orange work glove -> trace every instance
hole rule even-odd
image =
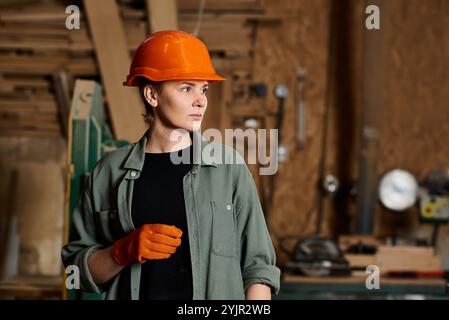
[[[117,264],[122,265],[127,265],[133,262],[143,263],[147,259],[167,259],[174,253],[181,242],[182,231],[176,227],[163,224],[145,224],[114,243],[113,250],[113,257]]]

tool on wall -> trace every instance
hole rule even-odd
[[[296,132],[297,146],[299,150],[304,149],[306,142],[306,122],[305,103],[304,92],[303,94],[304,83],[307,77],[307,73],[305,69],[299,68],[297,71],[297,99],[296,122],[296,126],[297,124]]]
[[[278,98],[278,103],[279,101],[278,107],[277,118],[276,127],[279,131],[279,141],[281,145],[282,138],[282,134],[281,136],[282,129],[285,110],[285,101],[289,94],[289,91],[287,86],[283,84],[280,84],[275,87],[274,91],[274,95]]]
[[[311,207],[307,212],[305,223],[300,233],[296,235],[285,236],[280,238],[280,249],[286,253],[291,259],[286,265],[287,271],[304,275],[313,276],[335,276],[350,275],[351,271],[349,263],[345,258],[337,243],[332,239],[320,235],[322,222],[324,200],[323,199],[325,195],[334,195],[338,191],[339,185],[338,179],[334,176],[326,173],[327,140],[329,117],[329,103],[327,103],[323,117],[321,155],[320,154],[319,177],[319,182],[316,188],[314,199]],[[305,81],[307,77],[307,71],[300,68],[297,72],[297,84],[296,131],[296,140],[298,149],[304,149],[306,142],[306,128],[305,105],[303,90]],[[317,215],[316,222],[316,227],[313,233],[303,236],[314,211]],[[287,249],[286,242],[292,240],[297,240],[292,250]]]
[[[279,162],[286,162],[288,155],[288,151],[286,146],[282,144],[282,131],[285,109],[285,101],[288,96],[289,92],[288,88],[285,84],[280,84],[275,87],[274,92],[275,97],[278,99],[278,108],[276,113],[272,114],[276,116],[276,122],[275,127],[278,131],[278,153],[277,157]],[[268,180],[263,189],[264,202],[264,212],[267,217],[272,211],[272,210],[276,180],[276,174],[273,175],[267,176],[264,179]]]
[[[288,155],[288,150],[286,145],[282,143],[282,130],[285,112],[285,101],[289,95],[289,91],[287,85],[281,84],[275,87],[274,93],[277,98],[279,103],[278,107],[276,128],[278,129],[278,137],[279,141],[278,152],[278,158],[279,162],[283,162],[287,161]]]

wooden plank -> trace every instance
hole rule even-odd
[[[146,0],[147,14],[147,20],[149,20],[149,34],[159,31],[164,30],[178,30],[178,13],[176,0],[166,0],[162,1],[158,0]]]
[[[45,163],[23,162],[18,167],[17,182],[13,202],[14,214],[18,217],[21,246],[19,264],[19,273],[29,275],[61,275],[61,266],[60,251],[62,244],[63,212],[64,187],[63,183],[62,168],[60,164],[50,161]],[[38,221],[40,223],[32,223]]]
[[[48,101],[36,100],[32,101],[24,100],[18,100],[0,99],[0,112],[10,111],[17,112],[35,113],[40,112],[47,112],[57,114],[57,107],[55,101]]]
[[[364,270],[365,271],[367,266],[376,264],[376,256],[373,254],[345,254],[345,257],[348,261],[351,268],[359,268]]]
[[[23,23],[30,22],[47,22],[64,23],[67,17],[65,13],[65,8],[59,12],[51,13],[52,12],[30,13],[18,13],[2,12],[2,15],[0,17],[0,22],[6,23],[11,22],[19,22]]]
[[[19,37],[9,38],[11,37],[0,36],[0,49],[6,49],[10,50],[17,49],[27,49],[35,51],[52,50],[63,51],[80,52],[93,51],[92,44],[88,41],[81,41],[73,42],[68,39],[37,39],[34,37],[30,39],[22,39]]]
[[[21,89],[28,88],[39,90],[49,90],[49,82],[42,78],[10,78],[6,79],[4,78],[0,80],[0,91],[12,91],[16,90],[20,91]]]
[[[31,50],[35,52],[59,52],[59,51],[88,54],[93,49],[92,45],[85,32],[81,33],[77,31],[71,32],[68,36],[48,37],[44,36],[40,39],[36,37],[36,33],[32,33],[28,35],[21,34],[17,36],[13,36],[6,34],[0,35],[1,40],[0,48],[7,49],[22,49]],[[219,28],[213,25],[219,24],[220,19],[216,22],[209,20],[202,25],[201,37],[208,46],[210,51],[223,51],[230,52],[230,55],[244,55],[249,54],[252,49],[252,28],[248,27],[239,27],[231,20],[222,22],[223,26]],[[145,37],[145,28],[140,24],[132,24],[132,26],[126,26],[126,33],[129,35],[126,40],[129,49],[132,50],[136,48]],[[190,22],[183,22],[182,29],[187,30],[194,28],[194,21]],[[83,73],[89,73],[85,71],[80,71]],[[223,29],[228,31],[223,33]],[[80,63],[81,66],[87,67]]]
[[[4,279],[0,282],[0,297],[9,297],[33,299],[54,298],[62,299],[63,283],[63,278],[60,276],[25,276],[21,275],[10,278]]]
[[[70,111],[71,95],[73,91],[74,82],[72,77],[63,71],[53,74],[53,81],[55,93],[59,111],[58,113],[61,126],[61,130],[64,137],[67,137],[68,125],[69,115]]]
[[[400,256],[393,254],[382,254],[376,254],[376,261],[375,265],[379,267],[380,271],[382,274],[394,271],[399,272],[414,271],[412,272],[421,271],[427,272],[442,271],[442,264],[441,260],[439,256],[425,256],[406,254]]]
[[[235,52],[240,56],[248,55],[251,50],[253,50],[252,28],[244,27],[246,28],[235,28],[229,29],[232,24],[230,21],[224,29],[208,28],[206,24],[202,24],[200,35],[200,39],[205,42],[210,52],[218,51]],[[128,35],[127,42],[130,50],[132,50],[138,46],[145,37],[144,28],[141,26],[132,25],[134,26],[127,26],[126,29]],[[194,24],[185,24],[180,21],[181,30],[192,32],[194,28]],[[227,31],[223,33],[223,29]]]
[[[57,130],[53,129],[45,129],[39,128],[39,130],[26,128],[26,129],[22,128],[8,129],[1,129],[0,127],[0,136],[9,137],[7,138],[14,137],[18,137],[41,138],[56,138],[60,137],[60,132],[59,127]]]
[[[218,11],[229,12],[236,11],[241,12],[245,11],[250,12],[262,12],[264,11],[261,0],[206,0],[205,11]],[[178,2],[179,10],[192,11],[197,12],[201,0],[183,0]]]
[[[58,124],[58,117],[57,113],[52,112],[50,113],[46,113],[42,112],[36,113],[24,112],[21,110],[17,112],[15,111],[5,111],[1,110],[0,113],[0,121],[22,121],[20,120],[29,121],[39,121],[53,123]]]
[[[58,124],[58,118],[56,113],[44,114],[43,113],[37,114],[24,113],[14,112],[0,112],[0,120],[1,122],[12,121],[20,122],[21,121],[28,121],[30,122],[35,121],[37,125],[39,122],[46,123]]]
[[[2,9],[13,8],[22,7],[20,6],[35,4],[36,2],[36,0],[3,0],[1,1],[2,7]]]
[[[97,76],[97,65],[93,59],[84,57],[71,59],[64,57],[60,58],[56,57],[42,57],[34,55],[30,56],[24,56],[6,55],[0,54],[0,69],[3,74],[8,74],[16,76],[19,75],[52,75],[55,71],[64,70],[74,75],[81,76]]]
[[[441,258],[435,254],[435,249],[432,247],[399,246],[379,246],[376,256],[376,264],[382,273],[393,271],[437,271],[442,269]]]
[[[65,37],[72,31],[65,28],[54,28],[47,26],[43,27],[39,25],[21,24],[15,24],[9,23],[11,24],[6,24],[0,28],[0,35],[5,36],[20,36],[29,35],[46,36],[52,38]],[[75,32],[82,31],[81,30],[75,30]]]
[[[59,3],[53,2],[54,3],[37,4],[31,5],[21,6],[17,8],[8,8],[10,9],[3,8],[0,17],[0,22],[5,23],[31,23],[35,22],[40,24],[47,23],[53,23],[65,26],[65,21],[68,15],[65,13],[66,7],[63,3]],[[80,12],[80,18],[83,19],[83,14],[84,13]]]
[[[432,256],[436,253],[434,247],[429,247],[431,246],[425,247],[410,246],[402,245],[393,246],[385,245],[380,245],[381,246],[378,246],[377,254],[381,254],[402,255],[405,254],[425,256]]]
[[[90,43],[90,39],[87,33],[87,24],[80,24],[80,29],[75,29],[71,30],[59,27],[57,28],[49,26],[42,26],[39,24],[7,24],[0,29],[0,37],[3,39],[18,40],[23,41],[32,39],[42,39],[46,40],[50,39],[64,40],[72,43],[76,43],[78,42],[83,43],[87,42]]]
[[[24,130],[47,130],[56,131],[60,130],[60,125],[56,116],[57,115],[47,116],[33,116],[23,117],[16,114],[14,117],[4,117],[2,113],[0,113],[0,131],[17,129]]]
[[[109,113],[113,130],[115,134],[115,139],[123,139],[133,142],[138,140],[143,134],[147,126],[140,115],[144,112],[144,107],[136,89],[124,88],[122,84],[128,74],[130,63],[130,59],[123,26],[120,19],[117,5],[114,0],[94,1],[85,0],[84,3],[93,40],[96,50],[96,54],[108,102]]]
[[[61,135],[60,130],[60,125],[57,123],[48,123],[38,122],[34,120],[7,121],[0,120],[0,130],[2,133],[10,131],[18,130],[25,131],[31,130],[42,131],[40,130],[46,131],[50,131]]]

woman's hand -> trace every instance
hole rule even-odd
[[[134,262],[142,263],[147,260],[156,259],[165,259],[175,252],[177,248],[181,243],[182,231],[174,226],[158,224],[146,224],[125,236],[121,239],[116,241],[113,246],[98,250],[88,257],[88,268],[96,284],[104,284],[116,275],[127,265]]]
[[[162,224],[146,224],[130,233],[123,238],[115,242],[113,249],[113,257],[117,264],[126,266],[127,265],[134,262],[142,263],[146,260],[161,259],[167,259],[174,253],[181,242],[182,231],[176,227]]]

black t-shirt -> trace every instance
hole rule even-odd
[[[183,186],[183,177],[192,169],[192,161],[187,164],[173,164],[170,158],[170,153],[145,153],[144,165],[139,179],[135,179],[132,202],[132,219],[135,227],[138,228],[144,224],[161,224],[174,225],[183,231],[180,247],[168,259],[156,260],[149,260],[142,265],[142,270],[140,288],[140,300],[177,299],[192,300],[193,288],[191,266]],[[189,151],[191,160],[192,146],[176,152],[180,155],[184,152]]]

